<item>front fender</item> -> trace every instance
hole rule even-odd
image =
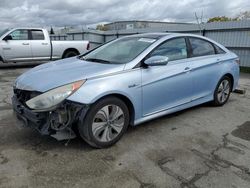
[[[136,113],[134,118],[141,117],[142,104],[141,95],[142,94],[141,87],[141,70],[139,69],[135,69],[133,70],[125,71],[121,73],[103,77],[87,80],[82,87],[78,89],[75,93],[71,95],[68,99],[69,100],[80,103],[85,104],[92,104],[94,103],[101,98],[102,98],[108,95],[115,94],[123,95],[129,99],[133,105]]]

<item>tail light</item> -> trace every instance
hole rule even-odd
[[[91,49],[90,48],[90,43],[88,42],[87,46],[87,50]]]

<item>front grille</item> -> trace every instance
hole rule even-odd
[[[39,95],[40,94],[42,93],[35,91],[31,91],[16,89],[14,89],[14,93],[16,96],[18,101],[23,104],[25,105],[26,102],[30,99]]]

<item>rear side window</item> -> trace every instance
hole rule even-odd
[[[213,45],[209,42],[201,39],[195,38],[189,38],[192,50],[192,57],[196,57],[201,56],[211,55],[215,54],[215,51]]]
[[[42,30],[31,30],[32,41],[33,40],[44,40],[44,35]]]
[[[167,41],[155,48],[151,54],[150,53],[150,57],[155,56],[159,56],[157,55],[164,56],[165,56],[169,58],[169,61],[177,60],[187,58],[187,49],[186,45],[185,38],[175,38],[177,39],[172,39]]]
[[[218,54],[222,54],[226,53],[226,52],[216,45],[214,43],[215,50],[216,48],[216,53]]]

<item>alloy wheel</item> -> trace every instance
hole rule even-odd
[[[225,79],[226,80],[223,80],[220,84],[218,88],[217,94],[217,98],[220,103],[224,103],[228,98],[230,93],[230,85],[229,81]]]
[[[122,130],[124,126],[125,117],[124,113],[120,107],[116,105],[106,105],[99,110],[94,117],[92,124],[92,132],[94,137],[100,142],[109,142],[115,139],[119,134]]]

